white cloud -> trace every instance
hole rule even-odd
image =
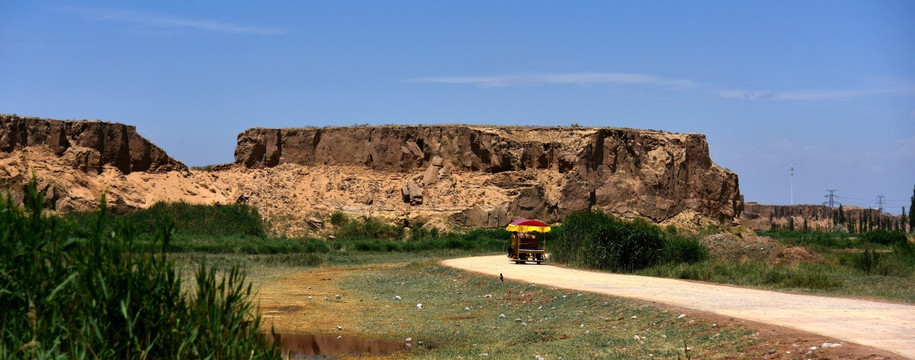
[[[95,21],[110,21],[123,22],[167,29],[187,29],[220,33],[229,34],[264,35],[282,35],[289,32],[280,28],[262,27],[241,25],[206,19],[183,18],[170,15],[127,9],[87,9],[68,7],[59,9],[62,11],[75,13]]]
[[[581,86],[592,85],[639,85],[658,86],[676,88],[682,88],[696,86],[691,80],[671,79],[652,75],[628,73],[553,73],[551,74],[523,74],[480,76],[451,76],[418,78],[410,79],[409,82],[426,83],[459,84],[472,85],[482,87],[506,87],[540,85],[577,85]]]
[[[717,91],[718,96],[731,99],[750,100],[773,100],[796,101],[839,100],[857,98],[878,95],[890,95],[915,96],[915,88],[910,87],[857,90],[804,90],[779,92],[763,91],[741,90],[721,90]]]

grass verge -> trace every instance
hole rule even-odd
[[[464,358],[519,359],[540,355],[549,359],[619,358],[624,359],[667,358],[732,358],[751,348],[755,341],[752,331],[744,328],[725,328],[633,301],[584,293],[578,293],[517,282],[505,282],[441,266],[430,260],[396,264],[375,264],[343,269],[319,268],[312,270],[316,276],[291,277],[273,289],[261,288],[263,297],[276,298],[274,291],[285,291],[284,301],[277,301],[275,306],[264,300],[265,311],[291,309],[288,324],[282,315],[271,317],[278,329],[335,334],[357,334],[361,336],[402,342],[411,337],[414,348],[408,356],[419,359]],[[290,306],[289,298],[296,298],[295,305]],[[293,283],[300,288],[290,290]],[[342,294],[338,300],[333,294]]]

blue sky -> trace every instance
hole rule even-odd
[[[249,127],[344,126],[358,124],[424,124],[569,125],[626,127],[707,134],[714,162],[738,173],[745,200],[786,205],[790,200],[790,165],[795,164],[795,203],[822,203],[827,189],[836,189],[842,203],[874,207],[877,194],[886,195],[888,210],[897,213],[910,202],[915,175],[915,1],[605,1],[583,2],[529,1],[364,1],[291,2],[243,1],[200,2],[46,1],[0,1],[0,113],[67,119],[95,119],[131,124],[172,156],[192,166],[231,162],[237,134]]]

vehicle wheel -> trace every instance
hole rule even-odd
[[[515,261],[517,265],[518,264],[525,264],[525,262],[523,261]]]
[[[541,261],[539,261],[535,262],[539,265],[541,264]]]

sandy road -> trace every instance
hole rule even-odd
[[[915,305],[909,305],[833,297],[791,294],[660,278],[594,272],[543,265],[516,265],[503,255],[452,259],[443,261],[444,265],[469,271],[496,276],[503,274],[506,279],[622,297],[640,299],[795,329],[890,351],[905,357],[915,359]]]

